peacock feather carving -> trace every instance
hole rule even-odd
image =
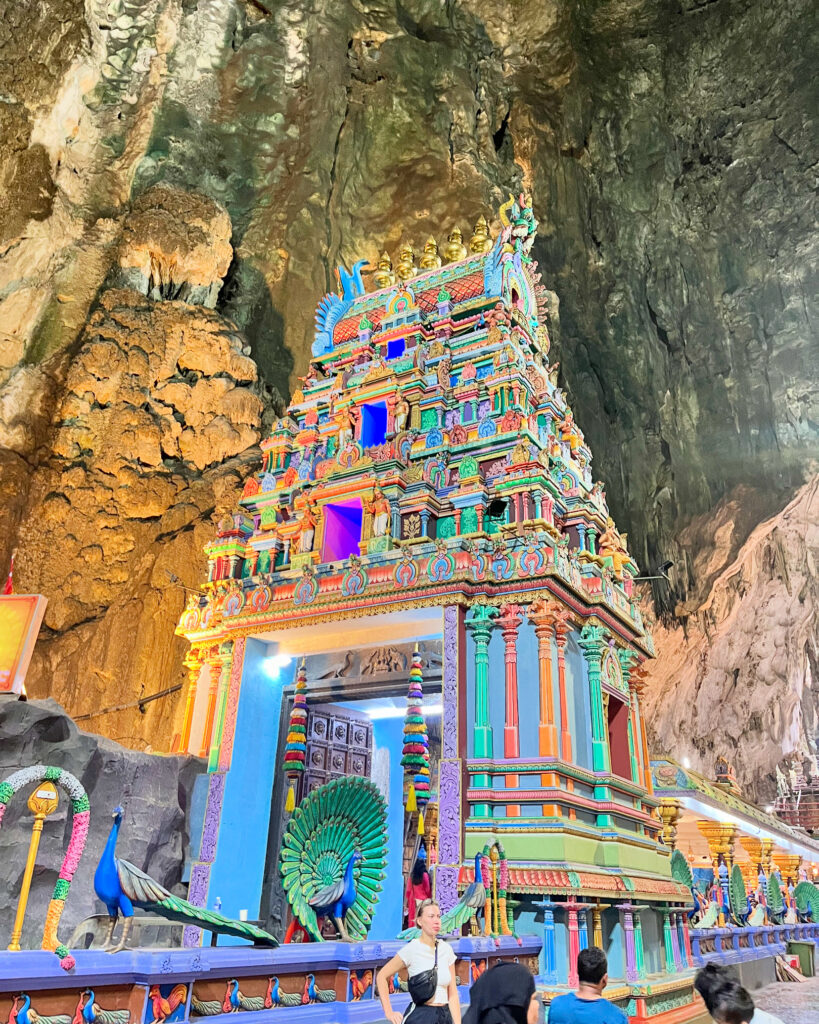
[[[285,891],[295,916],[314,940],[323,942],[319,922],[321,918],[331,916],[345,940],[366,938],[383,880],[386,855],[386,805],[376,787],[368,779],[346,775],[316,788],[297,807],[286,828],[281,847],[280,866]]]
[[[771,919],[777,923],[784,910],[784,902],[779,882],[775,874],[772,873],[768,879],[768,908]]]
[[[800,881],[794,889],[794,899],[798,911],[803,915],[810,913],[811,918],[814,923],[819,921],[819,887],[808,881]]]

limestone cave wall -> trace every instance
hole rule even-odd
[[[201,548],[217,515],[233,503],[268,417],[306,368],[314,306],[333,281],[333,266],[470,225],[520,186],[533,190],[540,231],[535,252],[552,295],[553,353],[618,521],[643,567],[673,558],[673,586],[653,589],[663,644],[674,647],[713,606],[729,566],[755,564],[753,532],[791,505],[817,468],[813,174],[815,170],[815,7],[804,0],[777,6],[758,0],[518,0],[386,0],[138,0],[0,0],[0,478],[0,568],[15,546],[17,587],[42,590],[51,600],[30,686],[36,695],[54,694],[75,713],[105,710],[180,683],[182,646],[171,631],[185,596],[164,570],[192,587],[202,575]],[[742,779],[762,788],[781,750],[815,741],[788,673],[769,673],[763,658],[756,677],[790,724],[774,742],[757,742],[765,729],[737,705],[721,751],[740,762]],[[815,631],[763,618],[752,586],[735,595],[734,612],[705,632],[698,658],[716,659],[717,633],[739,618],[786,646],[788,665],[815,656]],[[92,727],[132,745],[164,745],[172,732],[172,698],[96,717]],[[655,675],[655,735],[660,746],[673,747],[670,690],[691,701],[683,666],[660,659],[668,673]],[[692,749],[710,769],[712,719],[698,712],[689,722]],[[732,691],[706,687],[700,694],[717,720]],[[750,640],[718,655],[742,668]]]

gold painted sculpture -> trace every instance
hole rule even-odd
[[[462,234],[459,228],[455,227],[448,236],[448,240],[443,252],[444,260],[448,263],[457,262],[466,258],[468,254],[466,248],[463,243]]]
[[[399,280],[404,281],[409,280],[417,274],[417,269],[413,250],[410,245],[404,245],[399,252],[398,262],[396,268],[396,273]]]
[[[488,223],[484,215],[481,215],[475,225],[474,230],[469,245],[470,250],[476,254],[486,253],[491,250],[493,243],[492,239],[490,235]]]
[[[442,263],[438,250],[438,245],[434,238],[430,236],[425,243],[423,253],[419,261],[419,267],[423,270],[436,269],[440,267]]]
[[[377,290],[392,286],[396,283],[396,276],[393,270],[392,261],[388,253],[384,250],[379,259],[373,277],[373,282]]]

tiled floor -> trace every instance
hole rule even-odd
[[[775,983],[754,991],[752,995],[756,1006],[774,1015],[785,1024],[819,1024],[819,978],[815,978],[803,983]]]

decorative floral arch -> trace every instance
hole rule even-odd
[[[21,789],[33,783],[50,781],[60,786],[71,798],[73,815],[72,833],[47,912],[43,935],[42,948],[56,953],[64,970],[71,970],[76,964],[67,947],[58,942],[57,930],[72,879],[80,860],[88,834],[90,818],[89,800],[83,786],[73,774],[59,767],[36,765],[19,770],[0,783],[0,826],[3,819],[6,808],[13,795]]]

